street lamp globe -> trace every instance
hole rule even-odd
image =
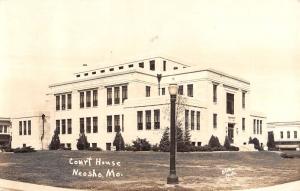
[[[169,89],[169,94],[172,95],[177,95],[178,89],[178,88],[177,84],[169,84],[168,91]]]

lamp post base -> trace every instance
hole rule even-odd
[[[167,178],[167,184],[178,184],[178,176],[175,174],[170,174]]]

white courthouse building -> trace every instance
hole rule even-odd
[[[130,144],[137,138],[145,138],[152,144],[158,144],[164,131],[170,124],[169,120],[170,98],[168,87],[170,83],[178,83],[178,97],[180,104],[178,108],[178,121],[183,129],[189,128],[193,145],[207,145],[211,135],[217,136],[223,145],[226,134],[234,145],[241,146],[248,144],[249,137],[257,137],[262,144],[266,145],[267,134],[265,126],[266,116],[249,112],[251,108],[249,101],[250,93],[250,83],[244,79],[209,68],[202,68],[198,66],[190,66],[160,57],[148,59],[75,73],[74,79],[67,81],[50,85],[49,100],[49,143],[55,129],[59,130],[60,141],[66,147],[76,149],[76,144],[80,133],[84,133],[92,147],[99,147],[105,150],[110,150],[116,133],[120,129],[125,143]]]

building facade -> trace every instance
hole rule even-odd
[[[49,120],[51,137],[55,129],[59,130],[60,141],[66,147],[76,150],[76,145],[79,134],[84,133],[92,147],[100,147],[105,150],[110,150],[117,131],[121,131],[125,142],[129,144],[137,138],[145,138],[152,144],[158,144],[163,133],[170,124],[169,120],[170,98],[167,86],[171,83],[178,83],[177,125],[184,129],[189,129],[192,143],[199,146],[207,144],[212,135],[217,136],[223,145],[226,135],[235,146],[242,146],[248,144],[249,137],[256,137],[265,146],[266,140],[265,116],[251,113],[249,101],[250,91],[250,83],[240,78],[209,68],[204,69],[197,66],[193,67],[160,57],[156,57],[118,65],[75,73],[74,79],[69,81],[50,85],[48,95],[50,116]]]
[[[299,135],[300,131],[300,121],[295,121],[293,122],[271,122],[267,124],[268,133],[273,133],[276,147],[282,150],[286,149],[295,150],[299,150],[300,148],[300,139]]]
[[[28,112],[17,115],[16,115],[11,119],[12,123],[12,148],[14,148],[30,146],[38,150],[41,150],[48,149],[49,142],[51,141],[50,136],[51,135],[50,131],[51,129],[49,121],[49,114],[46,112],[41,112],[36,111],[32,112]]]
[[[3,147],[9,145],[11,140],[11,123],[10,118],[8,118],[0,117],[0,147]]]

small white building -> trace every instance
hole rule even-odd
[[[295,150],[295,149],[299,150],[300,148],[300,135],[299,137],[300,131],[300,121],[294,121],[292,122],[271,122],[267,124],[268,132],[269,133],[273,133],[276,147],[282,150],[287,149]]]
[[[0,147],[2,146],[6,146],[10,143],[11,139],[11,123],[10,118],[2,117],[0,117]]]
[[[190,129],[191,140],[194,145],[206,145],[212,135],[217,136],[223,145],[226,135],[235,146],[247,145],[250,137],[259,139],[260,143],[266,144],[266,135],[265,116],[251,113],[249,100],[250,94],[250,83],[244,79],[209,68],[204,68],[197,66],[192,67],[172,60],[158,57],[138,61],[89,70],[76,73],[73,80],[49,85],[50,90],[48,94],[50,117],[50,138],[56,128],[59,132],[60,142],[66,146],[76,150],[76,143],[80,133],[85,133],[91,146],[110,150],[117,130],[121,130],[125,142],[129,144],[137,138],[146,138],[152,144],[158,144],[164,131],[169,125],[169,113],[170,97],[168,91],[169,83],[178,83],[178,97],[180,101],[178,116],[178,121],[183,129]]]
[[[50,137],[49,137],[51,133],[49,131],[51,130],[49,120],[49,114],[46,112],[28,112],[16,115],[11,118],[12,124],[12,148],[14,148],[30,146],[38,150],[48,149],[48,148]]]

